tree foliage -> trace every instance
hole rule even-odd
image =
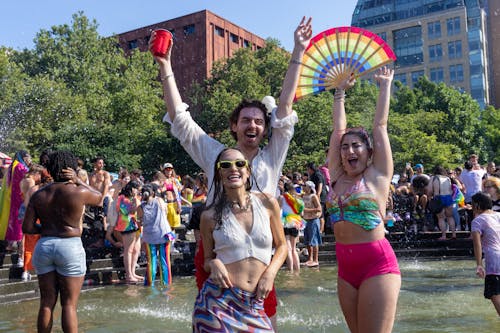
[[[165,161],[173,162],[180,174],[196,172],[198,168],[186,154],[176,139],[171,137],[168,126],[160,122],[165,110],[160,84],[157,80],[158,68],[148,53],[135,52],[126,57],[113,38],[102,38],[97,31],[97,23],[88,19],[83,13],[76,13],[70,24],[52,27],[37,33],[34,50],[17,51],[0,48],[0,150],[11,154],[20,149],[27,149],[35,156],[44,148],[68,149],[87,160],[97,155],[104,155],[109,170],[117,170],[120,166],[142,169],[149,175]],[[451,166],[462,164],[465,156],[472,152],[479,153],[482,162],[493,160],[500,154],[500,111],[490,106],[481,111],[478,105],[471,97],[443,84],[436,84],[423,77],[413,89],[395,82],[389,119],[389,131],[396,171],[402,170],[406,162]],[[228,115],[243,98],[260,99],[267,95],[279,98],[282,83],[290,57],[277,40],[269,39],[264,47],[256,51],[245,48],[235,51],[231,58],[214,64],[211,77],[203,83],[192,85],[189,101],[196,120],[206,132],[228,145],[235,144],[228,130]],[[304,98],[293,104],[299,118],[284,170],[303,170],[306,162],[323,163],[332,128],[331,118],[333,98],[332,91]],[[371,131],[378,91],[376,85],[363,78],[347,93],[346,102],[348,126],[363,126]]]

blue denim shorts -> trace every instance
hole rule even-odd
[[[55,270],[59,274],[64,276],[77,277],[84,276],[86,272],[86,255],[80,237],[61,238],[59,237],[42,237],[37,243],[34,252],[32,262],[38,275],[46,274]]]

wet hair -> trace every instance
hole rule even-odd
[[[77,161],[78,166],[81,168],[85,167],[84,166],[84,161],[82,159],[78,158]]]
[[[228,203],[223,185],[222,178],[216,164],[220,161],[222,156],[228,151],[233,150],[241,152],[238,148],[224,148],[219,154],[215,162],[214,169],[214,177],[211,185],[210,186],[210,190],[214,189],[214,195],[213,202],[206,208],[209,209],[213,207],[215,211],[214,218],[216,222],[216,227],[219,228],[222,224],[222,217],[224,209],[227,207]],[[246,167],[249,172],[249,176],[247,180],[245,190],[250,191],[252,184],[251,179],[254,179],[250,163],[248,163]],[[258,186],[257,184],[257,189],[262,192]]]
[[[130,181],[124,186],[120,192],[120,195],[123,195],[127,197],[131,197],[132,195],[132,189],[139,189],[139,183],[136,181]]]
[[[357,127],[353,128],[347,128],[345,133],[342,135],[341,142],[343,142],[345,136],[349,135],[353,135],[357,137],[366,145],[369,152],[371,154],[373,150],[373,147],[372,142],[368,133],[363,127]]]
[[[473,162],[471,162],[468,160],[464,162],[464,168],[467,170],[471,170],[473,166],[472,163]]]
[[[62,150],[60,151],[55,151],[49,155],[49,161],[47,165],[47,169],[55,182],[67,181],[68,179],[63,176],[62,170],[64,169],[71,168],[76,171],[78,166],[77,159],[71,152]]]
[[[269,128],[270,121],[270,117],[267,112],[268,112],[266,106],[261,102],[257,100],[253,100],[243,99],[240,103],[232,112],[229,117],[229,121],[230,125],[237,124],[241,110],[247,108],[256,107],[262,111],[265,122],[265,129]],[[237,136],[235,132],[231,130],[231,134],[234,139],[237,140]]]
[[[483,192],[478,192],[472,196],[472,206],[482,211],[491,209],[493,206],[492,200],[491,196],[487,193]]]

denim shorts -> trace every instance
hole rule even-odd
[[[80,237],[61,238],[59,237],[42,237],[37,243],[34,252],[32,262],[38,275],[46,274],[55,270],[59,274],[64,276],[77,277],[84,276],[86,272],[86,255]]]

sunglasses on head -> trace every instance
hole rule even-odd
[[[218,168],[227,169],[234,165],[238,168],[243,168],[247,166],[248,164],[247,160],[243,160],[237,159],[239,160],[227,161],[220,161],[216,164]]]

